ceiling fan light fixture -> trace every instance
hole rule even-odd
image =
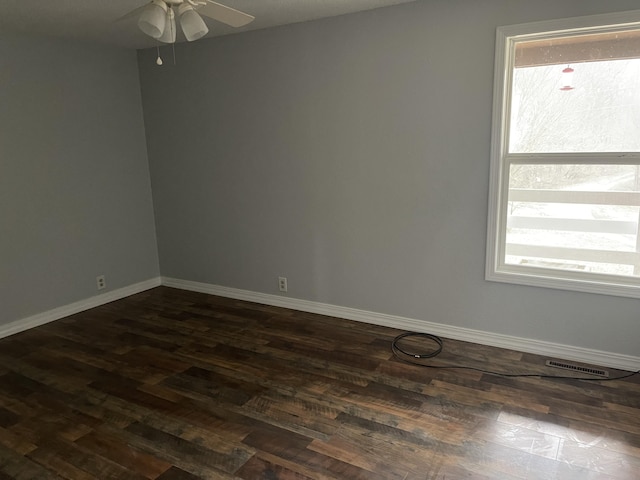
[[[166,19],[164,31],[158,39],[161,42],[170,44],[175,43],[176,39],[176,27],[175,14],[172,8],[167,8]]]
[[[180,17],[180,24],[187,40],[192,41],[197,40],[207,34],[209,30],[199,14],[193,9],[192,5],[183,2],[179,7],[178,13]]]
[[[138,26],[143,32],[153,38],[158,39],[163,35],[165,28],[168,8],[164,1],[160,0],[152,0],[152,2],[143,9],[138,20]]]

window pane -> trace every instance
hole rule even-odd
[[[640,211],[640,165],[511,165],[508,202],[505,263],[522,266],[630,276],[640,276],[640,241],[638,235],[638,227]]]
[[[634,30],[626,32],[587,35],[541,41],[516,42],[515,56],[516,62],[513,74],[509,144],[509,152],[514,153],[611,152],[640,152],[640,31]]]

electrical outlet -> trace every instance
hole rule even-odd
[[[287,292],[288,288],[287,282],[287,278],[285,277],[278,277],[278,281],[279,289],[281,292]]]
[[[96,282],[98,291],[106,288],[106,282],[105,275],[101,275],[96,277]]]

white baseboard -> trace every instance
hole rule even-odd
[[[161,285],[161,280],[159,276],[151,279],[111,291],[41,313],[0,326],[0,338],[6,337],[80,312],[124,298],[129,296]]]
[[[542,355],[558,359],[570,360],[600,366],[629,371],[640,371],[640,357],[578,347],[476,330],[403,317],[291,298],[172,278],[162,277],[161,282],[165,286],[280,307],[352,320],[409,331],[434,334],[446,338]]]

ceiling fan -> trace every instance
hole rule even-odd
[[[187,41],[199,40],[210,31],[200,15],[208,17],[234,27],[241,27],[253,21],[255,17],[211,0],[151,0],[151,2],[128,13],[122,19],[138,15],[138,26],[145,34],[163,43],[176,43],[176,17],[178,18],[181,28]]]

